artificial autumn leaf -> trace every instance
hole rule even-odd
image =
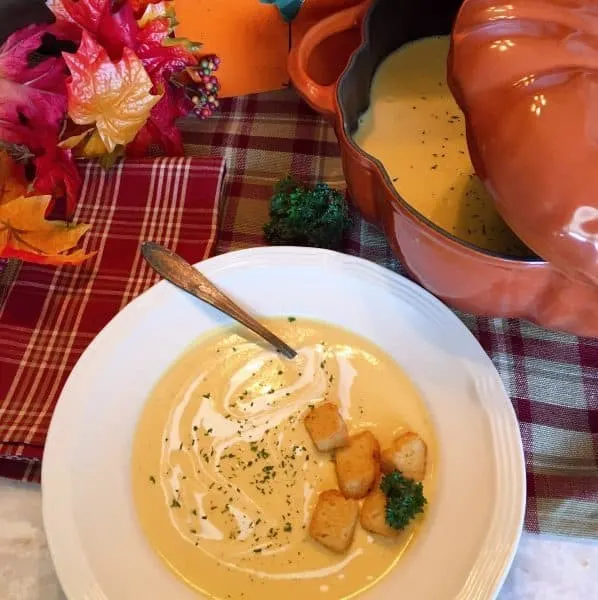
[[[72,214],[79,190],[80,180],[70,156],[60,155],[56,161],[58,137],[66,117],[67,98],[66,77],[66,65],[62,56],[62,51],[72,51],[76,49],[79,31],[70,24],[62,22],[51,25],[34,25],[23,29],[10,36],[0,51],[0,140],[9,153],[34,169],[36,176],[33,187],[44,192],[67,195],[67,213]]]
[[[74,162],[71,151],[54,145],[47,147],[45,153],[38,156],[34,159],[36,174],[33,184],[34,190],[40,194],[48,194],[58,198],[64,197],[66,201],[64,217],[70,219],[74,213],[82,185],[81,177]]]
[[[95,158],[100,157],[108,153],[107,149],[95,127],[91,127],[79,134],[73,135],[60,142],[59,147],[65,149],[71,149],[76,156],[87,158]]]
[[[0,75],[17,83],[28,84],[35,83],[36,89],[55,92],[64,90],[65,66],[62,59],[62,52],[67,51],[75,52],[80,36],[75,28],[65,23],[56,23],[51,25],[31,25],[15,32],[5,41],[0,51]]]
[[[74,50],[75,46],[69,35],[74,35],[72,27],[62,24],[53,25],[33,25],[25,28],[10,36],[0,49],[0,141],[17,146],[26,147],[34,153],[40,148],[40,134],[57,136],[65,116],[67,104],[65,78],[65,64],[60,52],[64,50]]]
[[[174,97],[178,90],[169,89],[160,101],[152,110],[147,122],[134,139],[126,148],[127,155],[131,157],[140,157],[148,155],[153,147],[159,148],[162,153],[171,156],[179,156],[184,154],[182,136],[175,123],[176,119],[182,114]]]
[[[88,158],[100,157],[109,153],[96,128],[93,133],[87,140],[80,156]],[[119,148],[120,146],[116,147]]]
[[[139,18],[143,15],[147,7],[153,4],[158,4],[163,0],[129,0],[129,2],[135,15]]]
[[[174,4],[174,0],[162,0],[156,3],[147,4],[143,13],[137,21],[140,28],[144,28],[152,21],[159,18],[165,18],[168,22],[170,33],[178,24],[176,17]]]
[[[173,86],[170,81],[172,74],[179,72],[187,67],[197,65],[198,59],[185,45],[173,45],[165,46],[164,42],[169,38],[169,24],[167,19],[158,17],[139,30],[136,51],[157,89],[164,89],[163,97],[152,110],[147,122],[126,150],[129,156],[137,157],[146,155],[152,147],[159,147],[166,155],[182,155],[184,151],[181,134],[176,125],[176,119],[189,113],[193,108],[193,103],[186,96],[183,88]]]
[[[135,50],[143,65],[155,85],[166,84],[170,79],[171,74],[182,70],[188,66],[196,65],[198,60],[194,53],[202,46],[198,44],[187,45],[183,44],[165,45],[169,38],[169,23],[167,18],[159,18],[152,21],[138,31]]]
[[[0,256],[11,258],[21,258],[28,261],[46,264],[79,264],[96,253],[86,254],[83,250],[74,248],[88,229],[89,225],[74,225],[61,221],[49,221],[44,218],[51,201],[51,196],[36,196],[26,197],[22,196],[0,205]]]
[[[24,195],[26,192],[26,184],[21,174],[18,169],[17,165],[6,151],[0,151],[0,204],[4,203]]]
[[[103,46],[112,59],[119,59],[124,47],[134,47],[138,28],[132,8],[129,2],[118,3],[115,11],[113,0],[46,0],[46,4],[58,20],[62,20],[75,25],[83,32],[87,32]]]
[[[94,33],[98,31],[103,21],[110,13],[110,0],[46,0],[46,5],[57,19],[75,24],[81,28]]]
[[[77,54],[63,56],[72,74],[67,83],[69,93],[68,102],[68,114],[74,122],[81,125],[95,125],[102,140],[109,152],[113,152],[118,145],[125,146],[133,140],[146,121],[152,108],[159,102],[161,96],[150,94],[153,84],[141,61],[131,49],[124,48],[122,58],[116,62],[112,62],[103,48],[84,31]]]

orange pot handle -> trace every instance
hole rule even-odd
[[[372,0],[365,0],[365,2],[337,12],[321,20],[309,29],[296,47],[291,50],[288,61],[288,69],[290,78],[294,86],[303,97],[316,111],[329,115],[335,114],[334,103],[336,83],[329,85],[321,85],[312,80],[308,74],[308,67],[310,56],[322,41],[330,37],[359,25]]]

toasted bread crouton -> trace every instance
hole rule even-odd
[[[392,442],[391,447],[383,451],[381,462],[383,471],[387,473],[397,469],[406,477],[420,482],[425,477],[427,458],[427,448],[425,443],[419,436],[412,432],[408,432],[398,437]]]
[[[320,494],[310,522],[309,533],[313,539],[334,552],[341,553],[348,549],[352,542],[359,511],[359,506],[355,500],[346,499],[339,490],[326,490]]]
[[[358,499],[366,496],[378,478],[380,470],[379,462],[380,454],[380,449],[378,441],[370,431],[365,431],[349,438],[347,446],[337,450],[335,456],[336,470],[339,486],[345,497]]]
[[[304,424],[309,434],[317,449],[323,452],[332,450],[343,446],[347,443],[348,437],[347,427],[335,404],[331,402],[326,402],[318,405],[311,409],[304,418]]]
[[[361,508],[360,519],[360,523],[365,530],[387,537],[396,537],[401,532],[389,526],[386,521],[386,495],[377,486],[364,500]]]

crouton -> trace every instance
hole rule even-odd
[[[360,518],[360,522],[363,528],[368,531],[377,534],[387,537],[394,537],[400,534],[400,531],[390,527],[386,521],[386,495],[377,486],[364,500],[361,509]]]
[[[352,542],[359,511],[358,503],[354,500],[347,499],[337,490],[326,490],[320,494],[310,522],[309,533],[314,540],[331,550],[338,553],[343,553],[348,549]]]
[[[335,456],[336,470],[339,486],[345,497],[358,499],[366,496],[378,478],[380,470],[379,462],[380,450],[378,441],[370,431],[365,431],[349,438],[347,446],[337,450]]]
[[[326,402],[316,406],[310,410],[304,418],[304,424],[309,434],[317,449],[323,452],[332,450],[343,446],[347,443],[348,437],[347,427],[338,410],[337,406],[331,402]]]
[[[419,436],[412,432],[408,432],[398,437],[392,442],[391,447],[383,451],[381,461],[382,470],[387,473],[397,469],[406,477],[420,482],[425,477],[427,458],[427,448],[425,443]]]

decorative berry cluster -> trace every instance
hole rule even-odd
[[[218,93],[220,89],[219,81],[213,73],[218,70],[220,59],[215,55],[209,55],[201,59],[198,66],[194,68],[190,73],[191,77],[196,84],[193,95],[191,99],[195,107],[193,112],[201,119],[208,119],[219,107]]]

